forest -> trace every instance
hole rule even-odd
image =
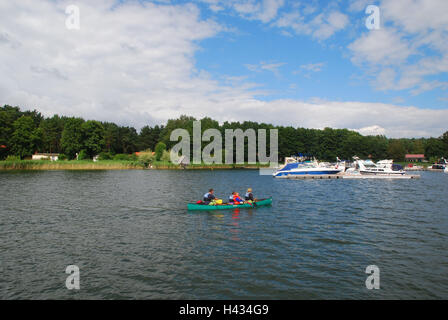
[[[0,161],[11,157],[26,159],[35,153],[60,153],[60,159],[75,159],[77,154],[83,159],[88,159],[98,155],[103,159],[118,159],[122,160],[138,151],[151,150],[160,153],[176,144],[176,141],[170,141],[170,133],[177,128],[187,129],[192,135],[193,121],[201,119],[201,131],[211,128],[219,129],[224,137],[224,129],[278,129],[278,150],[280,159],[300,153],[311,155],[321,160],[335,161],[336,157],[343,159],[350,159],[355,155],[376,160],[390,158],[396,161],[403,161],[406,153],[424,154],[429,161],[442,157],[448,157],[448,131],[438,137],[424,138],[407,138],[393,139],[382,136],[363,136],[357,132],[346,129],[314,129],[286,126],[275,126],[271,124],[251,122],[225,122],[221,124],[217,121],[210,118],[197,119],[183,115],[176,119],[169,119],[165,125],[145,126],[138,131],[133,127],[123,126],[113,123],[94,120],[85,120],[79,117],[70,117],[55,115],[46,118],[37,110],[23,111],[18,107],[6,105],[0,108]],[[204,147],[209,142],[203,142]]]

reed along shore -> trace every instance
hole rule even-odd
[[[182,170],[183,168],[179,165],[168,162],[155,162],[148,167],[144,164],[138,161],[128,161],[106,160],[102,160],[95,162],[87,160],[58,161],[38,160],[16,160],[14,161],[0,161],[0,170],[134,170],[152,169],[169,170]],[[257,169],[261,167],[265,167],[268,165],[254,164],[193,164],[186,167],[187,170],[202,170],[225,169]]]

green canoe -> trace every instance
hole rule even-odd
[[[271,198],[263,199],[256,200],[253,204],[242,204],[238,205],[228,204],[225,203],[221,205],[207,205],[192,203],[187,204],[188,210],[201,210],[205,211],[218,210],[235,209],[244,208],[255,208],[260,206],[264,206],[271,205],[272,203],[272,196]]]

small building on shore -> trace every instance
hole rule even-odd
[[[405,157],[406,162],[423,162],[425,159],[425,155],[423,154],[406,154]]]
[[[57,161],[59,156],[59,154],[57,153],[36,153],[32,155],[32,160],[46,160]]]

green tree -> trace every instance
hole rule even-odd
[[[103,122],[104,131],[104,135],[105,149],[106,149],[108,153],[113,154],[120,153],[122,152],[121,147],[122,149],[121,144],[119,140],[119,128],[116,124],[112,123],[105,122],[104,124]]]
[[[448,157],[448,131],[446,131],[440,138],[444,145],[444,157]]]
[[[163,153],[166,149],[166,145],[162,142],[157,143],[157,144],[155,148],[155,152],[156,160],[159,161],[160,161],[163,155]]]
[[[424,144],[424,140],[422,139],[417,139],[419,140],[414,140],[413,143],[412,148],[409,152],[413,154],[424,154],[425,152]]]
[[[86,150],[84,149],[80,151],[78,155],[78,160],[84,160],[89,159],[89,155],[88,155]]]
[[[341,142],[338,136],[338,130],[333,129],[329,128],[325,128],[324,130],[319,132],[319,149],[316,155],[319,159],[331,161],[335,161],[337,156],[339,156],[338,151],[337,153],[338,148],[338,144]]]
[[[0,148],[0,159],[5,159],[11,150],[11,138],[14,131],[14,127],[13,124],[16,120],[22,116],[22,113],[18,107],[13,107],[8,105],[4,105],[0,110],[0,146],[4,146]]]
[[[61,147],[63,151],[70,159],[74,159],[77,153],[79,153],[83,148],[83,142],[84,136],[82,126],[85,121],[81,118],[69,118],[65,121],[64,128],[62,133],[61,142]]]
[[[425,155],[427,158],[436,157],[434,158],[439,158],[445,155],[445,146],[442,140],[443,139],[431,138],[429,139],[428,139],[425,145]]]
[[[379,160],[387,158],[388,156],[387,152],[388,148],[388,139],[384,136],[363,136],[365,153],[366,153],[366,157],[370,155],[372,159],[377,160]]]
[[[298,138],[298,134],[296,129],[292,127],[279,127],[279,139],[278,143],[279,153],[279,157],[283,158],[286,157],[290,157],[291,155],[295,155],[304,151],[304,144],[302,140]],[[269,135],[268,131],[266,135]]]
[[[34,111],[26,111],[22,112],[22,115],[31,117],[34,123],[34,125],[36,128],[39,127],[40,123],[44,118],[41,113],[36,110],[32,110]]]
[[[34,120],[29,116],[22,116],[13,123],[14,131],[11,138],[11,151],[16,155],[22,158],[26,156],[32,155],[40,141],[40,133],[36,130]]]
[[[369,154],[363,150],[364,148],[364,137],[362,137],[359,133],[355,132],[350,132],[350,134],[342,142],[341,152],[339,157],[342,159],[347,160],[351,160],[352,156],[365,157]]]
[[[135,128],[131,127],[120,127],[119,130],[119,139],[121,147],[120,148],[120,152],[118,153],[125,153],[129,154],[138,151],[139,137]]]
[[[169,147],[170,149],[178,142],[170,141],[170,136],[172,131],[179,128],[181,129],[185,129],[189,132],[191,144],[193,144],[192,136],[193,134],[193,123],[196,119],[194,117],[190,117],[185,115],[181,115],[178,119],[169,119],[166,125],[163,129],[160,135],[161,139],[159,140]]]
[[[92,158],[97,155],[102,151],[105,146],[104,133],[104,128],[102,124],[97,121],[90,120],[83,123],[81,127],[83,132],[83,143],[84,149],[89,157]]]
[[[399,140],[392,140],[389,144],[387,153],[389,157],[396,161],[403,161],[406,153],[405,147],[404,147],[402,142]]]
[[[62,133],[64,126],[63,122],[58,115],[54,115],[53,117],[41,120],[39,128],[42,130],[42,148],[41,146],[43,152],[58,153],[61,151],[60,145]]]
[[[163,127],[161,129],[161,127],[157,125],[154,127],[144,126],[141,130],[139,136],[140,143],[139,146],[139,150],[145,150],[147,149],[154,150],[157,143],[160,139],[160,135]]]

